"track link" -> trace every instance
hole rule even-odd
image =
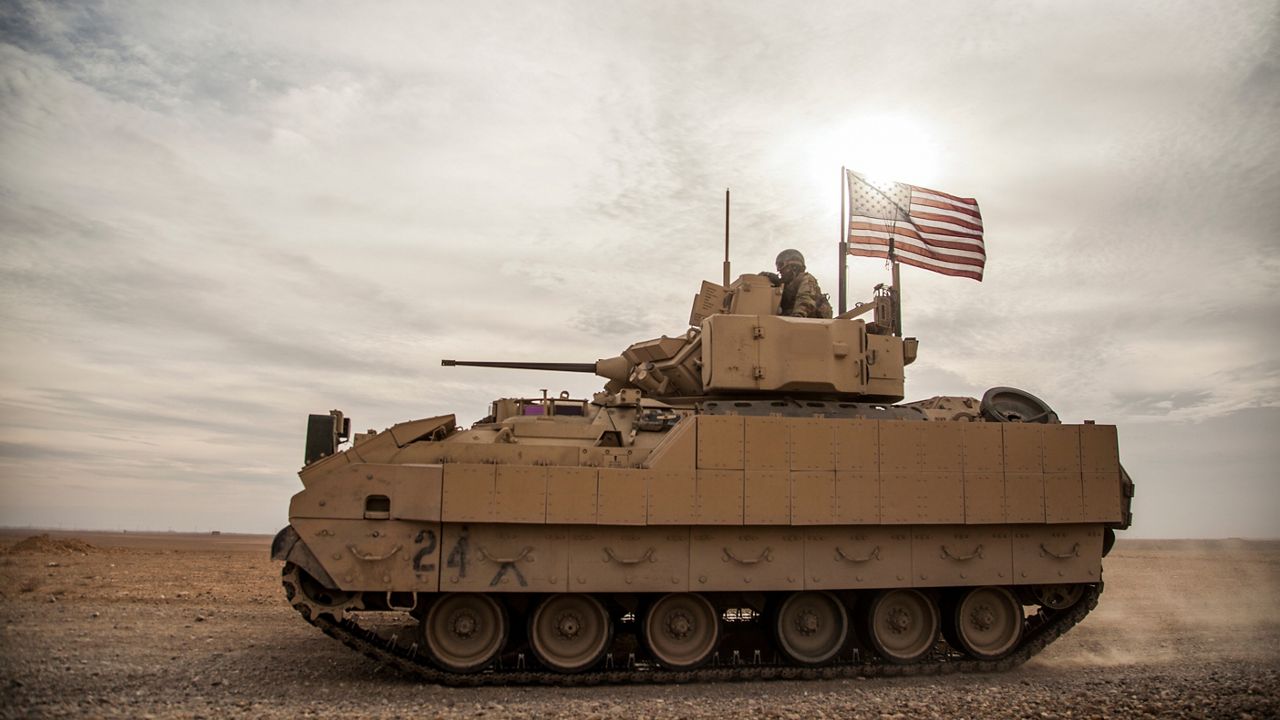
[[[1043,608],[1026,620],[1028,624],[1021,644],[1013,653],[999,660],[976,660],[941,651],[923,662],[906,665],[864,660],[844,661],[821,667],[806,667],[778,664],[740,664],[713,666],[687,671],[672,671],[654,667],[597,670],[568,674],[541,670],[492,668],[483,672],[467,674],[450,673],[431,666],[412,636],[406,642],[396,634],[387,637],[372,629],[361,627],[349,613],[341,613],[342,619],[336,619],[330,609],[314,605],[298,590],[301,570],[287,562],[282,573],[282,583],[290,603],[303,618],[326,634],[377,662],[430,683],[463,687],[513,685],[588,686],[606,684],[709,682],[916,676],[926,676],[956,673],[986,673],[1007,671],[1024,663],[1078,623],[1095,608],[1104,585],[1100,582],[1089,587],[1077,603],[1063,611],[1054,611]]]

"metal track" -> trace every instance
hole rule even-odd
[[[348,612],[338,621],[322,607],[313,606],[298,590],[298,568],[287,562],[281,575],[285,591],[292,605],[307,621],[338,641],[380,663],[427,682],[452,686],[539,685],[568,686],[639,683],[672,683],[914,676],[923,676],[956,673],[985,673],[1006,671],[1024,663],[1078,623],[1095,607],[1102,590],[1102,582],[1090,586],[1080,600],[1070,608],[1057,612],[1043,608],[1028,618],[1022,642],[1016,651],[1002,659],[990,661],[969,659],[949,652],[938,652],[926,661],[908,665],[899,665],[878,661],[853,660],[820,667],[746,663],[712,666],[689,671],[671,671],[651,666],[596,670],[570,674],[547,671],[496,667],[480,673],[460,674],[443,671],[430,665],[416,642],[416,628],[410,628],[410,638],[402,638],[397,634],[386,637],[371,629],[361,627]]]

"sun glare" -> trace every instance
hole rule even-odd
[[[840,164],[861,173],[878,185],[886,185],[895,181],[926,185],[936,181],[940,172],[938,148],[932,134],[924,124],[909,116],[885,114],[862,117],[816,134],[805,143],[810,175],[820,186],[829,186]]]

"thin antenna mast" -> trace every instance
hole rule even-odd
[[[888,242],[888,258],[891,263],[892,278],[891,283],[891,295],[893,319],[893,334],[898,337],[902,337],[901,298],[901,290],[899,266],[896,251],[895,238],[897,222],[895,218],[891,227]]]
[[[723,285],[726,290],[729,288],[730,282],[729,236],[730,228],[730,190],[726,187],[725,200],[725,233],[724,250],[723,273]]]
[[[839,275],[838,294],[839,314],[843,314],[847,309],[847,264],[848,246],[847,237],[848,221],[845,210],[845,204],[847,181],[846,168],[842,165],[840,178],[841,194],[839,226]]]

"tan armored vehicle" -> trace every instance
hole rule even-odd
[[[1002,669],[1023,661],[1081,619],[1095,604],[1102,587],[1102,561],[1118,530],[1129,526],[1132,485],[1120,464],[1114,426],[1064,423],[1034,396],[1009,388],[993,388],[984,398],[940,397],[903,404],[904,367],[916,358],[917,340],[900,336],[889,289],[835,320],[780,317],[780,290],[763,277],[745,274],[727,287],[704,282],[685,333],[631,344],[621,355],[584,364],[468,363],[461,364],[598,373],[608,382],[593,398],[499,399],[486,419],[463,429],[451,414],[406,422],[377,433],[358,434],[344,451],[350,422],[340,412],[310,416],[302,490],[291,500],[290,523],[273,542],[290,603],[313,625],[377,659],[443,683],[597,682],[886,674]]]

